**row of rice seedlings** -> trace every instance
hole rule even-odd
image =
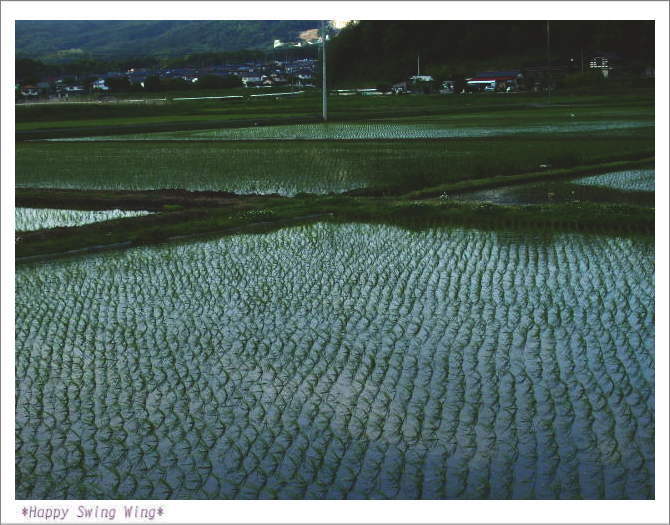
[[[382,139],[386,140],[455,138],[498,136],[521,134],[542,134],[626,130],[637,128],[653,127],[653,121],[586,121],[566,120],[562,122],[541,124],[524,123],[523,125],[505,124],[480,127],[461,123],[455,124],[451,122],[424,124],[399,124],[386,122],[348,123],[319,123],[276,126],[255,126],[255,127],[163,132],[77,138],[57,138],[46,140],[59,142],[82,141],[149,140],[186,140],[190,139],[227,140],[356,140]]]
[[[642,170],[629,170],[619,171],[577,179],[572,181],[573,184],[593,186],[601,186],[626,191],[642,191],[653,192],[655,188],[655,172],[652,168]]]
[[[97,211],[41,208],[31,208],[17,207],[15,210],[15,231],[28,231],[59,227],[66,227],[79,226],[95,222],[99,222],[108,220],[146,215],[150,213],[145,211],[105,210]]]
[[[16,491],[19,498],[109,497],[113,498],[654,498],[654,256],[652,240],[566,234],[552,237],[449,229],[410,232],[389,226],[319,224],[255,235],[20,266],[16,275]]]
[[[242,194],[261,194],[278,193],[285,196],[292,196],[301,192],[321,194],[344,191],[365,186],[369,177],[365,168],[366,158],[361,159],[335,146],[295,148],[275,147],[270,151],[266,148],[259,150],[229,150],[222,152],[216,144],[201,145],[196,154],[189,150],[189,145],[178,151],[182,158],[175,154],[175,146],[151,144],[150,150],[122,154],[117,145],[104,144],[95,152],[96,168],[92,173],[90,167],[91,153],[82,150],[82,145],[70,145],[64,150],[40,152],[41,157],[53,161],[48,170],[30,165],[17,177],[17,186],[32,187],[54,187],[70,189],[90,188],[95,189],[184,189],[204,191],[232,191]],[[32,163],[25,155],[35,155],[32,149],[24,153],[20,151],[21,162]],[[120,161],[132,154],[132,162]]]
[[[390,186],[403,191],[471,178],[489,177],[493,174],[513,174],[536,169],[539,164],[547,162],[558,168],[602,161],[616,151],[618,155],[640,155],[651,147],[648,138],[637,136],[623,139],[607,135],[585,141],[574,137],[563,142],[549,137],[527,141],[523,139],[515,140],[513,146],[506,141],[386,141],[381,143],[366,141],[221,142],[177,143],[140,142],[120,144],[107,142],[89,143],[48,144],[42,143],[18,144],[16,154],[16,185],[20,187],[44,187],[110,189],[146,189],[179,188],[191,190],[294,194],[302,192],[315,193],[341,192],[368,186]]]

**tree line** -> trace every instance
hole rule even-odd
[[[23,56],[17,56],[15,63],[15,74],[16,82],[35,84],[40,78],[49,77],[63,77],[86,76],[92,74],[101,74],[109,72],[125,72],[132,68],[163,69],[184,68],[188,67],[201,68],[219,65],[247,63],[247,62],[264,63],[276,60],[283,61],[291,61],[306,58],[317,58],[319,49],[315,46],[299,48],[290,48],[267,51],[253,49],[225,52],[209,52],[188,54],[174,57],[140,56],[129,58],[115,59],[78,58],[67,62],[51,63]]]
[[[334,84],[355,81],[397,82],[417,73],[417,57],[421,57],[421,74],[435,74],[445,77],[474,73],[473,69],[509,69],[547,63],[547,21],[524,20],[520,21],[365,21],[345,27],[329,47],[329,67]],[[603,52],[614,53],[633,67],[639,68],[654,62],[654,21],[551,21],[550,26],[551,57],[554,61],[581,60],[581,56]]]

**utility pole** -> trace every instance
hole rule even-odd
[[[420,76],[420,55],[417,55],[417,76]]]
[[[326,40],[325,21],[322,20],[321,26],[322,42],[322,110],[323,122],[327,121],[327,86],[326,79],[327,81],[326,72]]]
[[[548,97],[550,103],[551,97],[551,85],[552,81],[551,66],[550,40],[550,22],[548,21],[546,22],[547,44],[547,55],[548,77]]]

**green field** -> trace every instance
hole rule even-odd
[[[183,188],[191,190],[218,190],[245,193],[276,193],[291,195],[301,192],[314,193],[341,192],[363,187],[393,188],[400,192],[462,180],[535,171],[541,163],[557,167],[569,167],[618,159],[646,157],[653,154],[653,141],[644,128],[625,137],[615,134],[547,136],[510,136],[493,139],[436,141],[400,141],[236,142],[202,143],[198,142],[174,143],[137,142],[18,143],[16,150],[16,187],[46,187],[97,189],[140,189]]]
[[[297,97],[277,99],[272,97],[242,100],[203,100],[153,104],[104,103],[92,104],[59,104],[16,106],[16,128],[23,131],[42,129],[111,127],[118,126],[166,126],[176,130],[183,122],[200,122],[204,124],[215,121],[223,126],[230,121],[319,117],[321,113],[321,96],[317,91]],[[653,115],[653,92],[640,90],[629,94],[617,95],[554,96],[549,104],[544,96],[523,94],[508,95],[394,96],[369,97],[363,96],[345,97],[329,96],[329,117],[335,121],[376,118],[429,117],[443,115],[478,114],[486,121],[499,111],[513,119],[527,112],[540,116],[556,111],[576,113],[578,119],[593,113],[623,118],[638,115]],[[225,95],[229,93],[204,92],[202,96]],[[160,95],[169,97],[175,95],[168,93]],[[243,90],[248,95],[254,91]]]
[[[54,131],[50,138],[55,139],[80,134],[76,144],[55,144],[17,143],[16,184],[20,186],[104,189],[140,189],[183,188],[193,190],[223,190],[244,193],[330,193],[368,187],[404,192],[457,181],[534,171],[541,164],[562,168],[615,160],[649,157],[653,155],[654,121],[653,98],[644,93],[612,97],[585,96],[581,97],[555,96],[548,105],[546,98],[528,95],[478,96],[330,97],[331,124],[308,123],[270,126],[253,124],[252,119],[287,118],[318,113],[319,100],[315,93],[296,98],[277,100],[257,100],[230,105],[209,101],[132,107],[123,105],[29,107],[17,109],[18,126],[42,127],[48,138],[48,127],[75,129]],[[169,126],[170,132],[128,134],[127,126],[133,122],[140,126]],[[194,130],[220,118],[223,128]],[[122,144],[84,144],[101,140],[124,140]],[[224,126],[232,119],[240,119],[234,128]],[[239,141],[268,141],[262,144]],[[91,126],[89,136],[81,134]],[[186,129],[179,130],[181,120]],[[245,120],[251,125],[240,127]],[[365,120],[349,120],[359,116]]]
[[[88,140],[169,140],[173,139],[268,140],[300,139],[305,140],[345,140],[483,137],[522,134],[582,133],[620,130],[627,133],[640,128],[653,128],[654,122],[653,107],[637,105],[625,107],[588,106],[568,107],[558,105],[517,107],[511,110],[503,103],[494,109],[488,108],[478,111],[456,112],[407,117],[391,117],[369,119],[363,122],[343,122],[299,124],[284,126],[257,126],[227,129],[212,129],[113,135],[102,137],[83,137]],[[147,121],[155,121],[156,117],[147,117]],[[437,105],[436,110],[444,109]]]
[[[552,204],[567,202],[614,202],[653,207],[655,205],[654,182],[655,175],[653,169],[614,171],[597,175],[566,180],[544,180],[540,182],[530,182],[451,194],[444,192],[443,199],[454,199],[458,201],[473,201],[507,205]]]

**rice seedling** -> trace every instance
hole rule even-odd
[[[643,120],[590,121],[578,122],[567,120],[555,124],[545,123],[504,124],[483,126],[477,121],[458,121],[446,120],[445,122],[419,123],[372,122],[358,123],[318,123],[277,126],[263,126],[186,131],[179,131],[71,138],[61,138],[45,139],[51,142],[123,141],[218,140],[226,141],[253,140],[271,141],[276,140],[386,140],[431,139],[489,137],[532,134],[592,133],[596,132],[620,130],[624,131],[640,128],[653,128],[653,121]]]
[[[645,170],[630,170],[620,171],[589,177],[578,179],[571,182],[575,184],[589,186],[600,186],[624,191],[647,192],[653,192],[655,188],[655,172],[652,168]]]
[[[16,275],[16,493],[18,498],[451,498],[654,498],[654,240],[578,234],[536,234],[437,228],[413,232],[390,226],[320,223],[259,235],[248,235],[17,266]]]
[[[365,187],[381,188],[399,193],[453,182],[537,171],[540,164],[549,162],[556,169],[619,159],[638,158],[653,155],[653,140],[644,134],[620,136],[609,133],[595,137],[589,134],[567,134],[561,141],[550,135],[508,136],[477,140],[414,141],[390,140],[376,142],[363,140],[347,141],[188,142],[168,143],[145,141],[118,143],[109,142],[71,143],[18,143],[16,150],[16,186],[23,187],[86,189],[172,189],[233,191],[239,193],[278,193],[288,196],[304,193],[338,193]]]
[[[31,208],[17,207],[15,210],[15,231],[28,231],[59,227],[79,226],[90,223],[115,219],[129,217],[140,216],[148,214],[150,212],[136,211],[110,210],[94,211],[71,210],[67,209],[35,208]]]

